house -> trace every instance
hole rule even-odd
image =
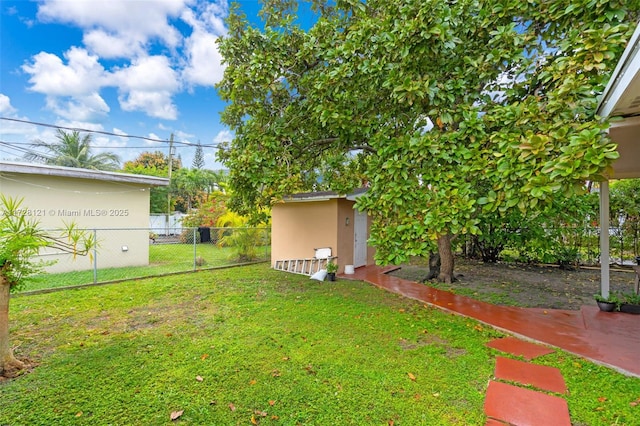
[[[272,206],[272,219],[271,265],[277,269],[283,269],[283,261],[288,266],[290,260],[292,265],[298,260],[298,272],[302,272],[302,264],[307,260],[305,266],[311,266],[311,260],[315,258],[317,249],[330,249],[330,257],[336,257],[335,261],[339,266],[338,273],[343,273],[346,265],[357,267],[373,264],[374,249],[367,245],[370,226],[370,220],[365,212],[360,212],[354,207],[356,198],[366,190],[362,189],[345,196],[332,192],[317,192],[296,194],[285,198],[282,202]],[[328,250],[319,250],[328,255]],[[304,273],[309,273],[308,268]]]
[[[94,233],[98,241],[97,256],[73,259],[74,255],[57,252],[47,249],[40,252],[42,260],[56,262],[46,268],[50,272],[63,272],[90,269],[97,265],[101,268],[149,265],[149,231],[150,187],[169,185],[168,179],[155,177],[55,166],[0,161],[0,191],[6,197],[23,199],[22,206],[28,218],[37,220],[41,229],[52,230],[64,228],[65,224],[74,223],[77,227]]]
[[[609,134],[611,138],[618,146],[619,157],[614,163],[608,179],[617,179],[640,178],[640,24],[635,30],[604,91],[597,112],[599,116],[607,118],[618,116],[619,120],[613,121],[609,129]],[[602,232],[600,241],[601,285],[601,294],[606,297],[609,293],[609,238],[608,233]],[[600,223],[605,227],[609,222],[609,181],[600,182]]]

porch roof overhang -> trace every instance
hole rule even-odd
[[[618,146],[619,157],[614,163],[609,178],[614,179],[640,178],[640,121],[640,22],[634,32],[606,87],[597,110],[599,116],[610,119],[609,136]],[[600,232],[600,253],[601,275],[600,292],[603,297],[609,297],[610,279],[609,232]],[[602,229],[608,229],[609,219],[609,180],[601,182],[599,194],[600,198],[600,223]]]
[[[614,162],[610,179],[640,178],[640,119],[640,23],[636,28],[603,93],[597,112],[599,116],[612,119],[609,134],[612,140],[618,145],[619,159]]]

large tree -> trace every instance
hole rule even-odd
[[[452,240],[459,234],[478,233],[479,213],[537,208],[551,202],[555,197],[582,191],[586,179],[598,180],[618,154],[604,131],[606,125],[595,114],[597,100],[638,18],[638,1],[559,0],[550,2],[525,2],[518,0],[462,0],[453,2],[420,0],[313,1],[317,21],[307,30],[296,24],[296,1],[267,0],[263,7],[264,28],[253,27],[235,8],[228,17],[229,35],[218,42],[227,67],[218,92],[229,103],[221,119],[236,132],[233,141],[221,150],[221,158],[230,169],[231,207],[242,213],[260,211],[288,193],[327,186],[344,193],[365,181],[370,189],[357,203],[373,217],[371,243],[377,247],[376,260],[381,263],[400,263],[410,255],[424,255],[437,247],[442,260],[440,280],[453,280]]]
[[[120,159],[116,154],[109,152],[94,154],[91,147],[92,141],[92,134],[81,135],[78,131],[66,132],[58,128],[56,135],[57,141],[51,142],[37,140],[31,145],[34,150],[25,155],[26,160],[41,162],[45,164],[69,167],[99,170],[112,171],[119,169],[120,165]]]
[[[54,233],[45,231],[39,227],[39,223],[27,216],[28,209],[21,207],[21,200],[12,199],[0,194],[0,375],[11,376],[26,366],[23,362],[15,358],[9,339],[9,312],[10,292],[19,288],[29,276],[42,270],[44,264],[35,257],[41,249],[47,248],[59,252],[69,253],[75,256],[88,254],[95,248],[96,244],[92,234],[79,229],[73,224],[67,225],[66,229]]]

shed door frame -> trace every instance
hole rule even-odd
[[[367,262],[367,215],[365,212],[361,212],[357,209],[354,209],[354,255],[353,257],[354,267],[366,266]]]

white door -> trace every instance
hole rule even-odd
[[[356,209],[354,211],[355,215],[354,222],[354,267],[365,266],[367,261],[367,214]]]

